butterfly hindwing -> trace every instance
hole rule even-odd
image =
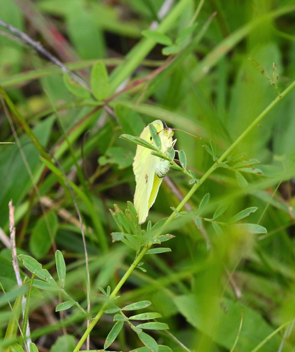
[[[147,216],[150,208],[154,203],[158,193],[159,188],[162,182],[162,178],[168,172],[168,168],[166,172],[162,165],[164,159],[162,159],[156,156],[152,155],[152,150],[138,145],[133,165],[133,170],[135,175],[136,187],[134,198],[134,205],[138,215],[139,224],[145,222]],[[168,145],[172,144],[172,137],[173,133],[161,120],[157,120],[152,123],[158,132],[162,143],[162,149],[166,150]],[[139,137],[154,145],[154,141],[153,141],[150,133],[149,126],[146,126]],[[161,177],[161,178],[157,176],[156,171]],[[166,133],[168,129],[171,133]],[[157,170],[161,170],[160,174]]]

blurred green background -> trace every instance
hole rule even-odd
[[[67,292],[85,308],[86,304],[86,277],[84,251],[75,201],[81,214],[85,230],[91,277],[91,308],[94,315],[101,305],[99,287],[114,287],[134,259],[136,253],[121,243],[112,243],[110,233],[118,229],[109,211],[116,203],[123,211],[133,198],[135,183],[132,166],[136,146],[118,138],[123,133],[139,136],[145,125],[157,119],[165,121],[169,127],[180,129],[202,138],[198,139],[179,131],[175,131],[176,149],[186,151],[188,167],[200,178],[215,161],[205,144],[217,158],[238,138],[258,115],[293,82],[295,74],[295,1],[180,0],[174,2],[162,19],[160,13],[164,0],[0,0],[0,19],[25,33],[73,71],[91,88],[91,68],[98,59],[106,65],[110,79],[110,100],[101,106],[91,96],[75,95],[66,83],[61,70],[8,30],[0,26],[0,85],[11,99],[11,106],[0,92],[0,142],[16,142],[12,145],[0,145],[0,229],[9,237],[8,203],[11,198],[15,207],[17,253],[29,254],[39,261],[55,278],[54,253],[57,248],[63,252],[67,266]],[[169,334],[162,331],[150,333],[159,343],[168,346],[174,351],[193,351],[254,351],[255,347],[264,342],[259,351],[293,351],[295,347],[293,325],[282,325],[294,318],[295,296],[294,247],[294,221],[295,91],[291,90],[239,144],[232,153],[230,167],[218,168],[191,198],[186,209],[191,215],[172,222],[170,233],[176,237],[168,243],[173,252],[143,257],[146,273],[136,269],[121,290],[120,303],[124,305],[139,300],[150,300],[154,310],[162,314],[162,321],[169,324]],[[60,297],[49,292],[35,290],[31,293],[30,328],[35,333],[33,340],[41,351],[55,351],[61,348],[54,345],[64,332],[57,323],[61,318],[54,311]],[[188,177],[172,169],[162,185],[149,217],[153,224],[172,213],[170,207],[176,207],[191,187]],[[11,263],[11,252],[4,238],[0,247],[0,279],[3,294],[12,290],[16,283]],[[255,234],[243,228],[229,226],[232,216],[249,207],[258,207],[257,211],[241,221],[266,227],[268,234]],[[91,349],[101,349],[112,324],[111,316],[105,314],[91,335]],[[127,326],[112,346],[114,350],[130,351],[143,345]],[[163,44],[159,39],[147,45],[151,35],[141,32],[148,30],[154,21],[172,42]],[[84,320],[66,323],[66,332],[78,340],[86,327]],[[8,321],[9,306],[3,305],[0,312],[0,335],[3,343]],[[52,157],[60,174],[44,166],[37,143]],[[216,225],[212,215],[221,207],[227,208]],[[235,158],[251,169],[238,171],[233,168]],[[197,213],[202,198],[209,193],[210,201]],[[251,172],[253,162],[246,163],[250,159],[259,160],[258,172]],[[280,331],[268,341],[264,339],[280,327]],[[20,116],[26,121],[32,134],[25,130]],[[178,5],[179,10],[173,18],[169,16]],[[49,325],[53,328],[43,332],[41,328]],[[196,223],[196,215],[203,224]],[[34,133],[38,143],[32,139]]]

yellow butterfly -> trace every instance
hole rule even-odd
[[[144,223],[148,215],[149,210],[154,203],[158,193],[158,191],[163,179],[170,169],[170,164],[168,160],[152,155],[152,150],[137,144],[136,156],[134,157],[133,170],[135,176],[136,186],[134,198],[134,206],[138,215],[139,224]],[[174,133],[172,129],[168,128],[164,122],[160,120],[156,120],[151,123],[157,131],[161,141],[161,152],[166,153],[173,148],[176,140],[171,139]],[[155,146],[155,143],[151,135],[149,125],[144,128],[144,129],[140,136],[142,139]]]

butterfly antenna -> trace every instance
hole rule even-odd
[[[180,129],[172,128],[172,130],[174,130],[182,132],[187,134],[193,137],[199,139],[203,139],[201,137],[197,136],[186,131]]]
[[[172,128],[171,129],[169,128],[170,130],[174,130],[182,132],[191,136],[198,139],[202,139],[201,137],[197,136],[186,131],[180,129]],[[167,128],[164,128],[162,129],[156,133],[157,135],[161,133],[162,131],[166,129]]]

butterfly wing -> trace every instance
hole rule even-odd
[[[152,155],[152,150],[138,145],[133,165],[133,170],[135,175],[136,185],[134,200],[134,206],[138,214],[139,224],[144,223],[147,217],[150,208],[154,203],[164,176],[165,176],[169,169],[165,163],[166,161],[156,156]],[[174,145],[172,139],[173,131],[166,126],[161,120],[157,120],[152,123],[159,133],[162,144],[162,151],[166,152],[171,147]],[[140,136],[143,139],[152,144],[154,144],[150,133],[149,126],[146,126]],[[163,176],[158,178],[157,174]]]
[[[160,185],[162,181],[156,174],[156,167],[160,160],[161,159],[151,154],[153,150],[138,145],[137,148],[135,158],[134,157],[133,170],[135,175],[136,185],[135,193],[134,198],[134,206],[137,212],[139,221],[140,224],[145,222],[147,216],[150,208],[155,201]],[[151,136],[148,125],[144,129],[140,136],[143,139],[152,144]],[[153,122],[154,125],[159,132],[163,127],[162,121],[158,120]]]
[[[152,159],[157,158],[152,155],[145,156],[145,160],[146,160],[144,165],[137,174],[136,182],[136,186],[134,198],[134,206],[137,212],[138,216],[139,224],[144,223],[147,217],[150,208],[153,204],[156,198],[160,185],[162,181],[155,173],[155,168],[156,162]]]

